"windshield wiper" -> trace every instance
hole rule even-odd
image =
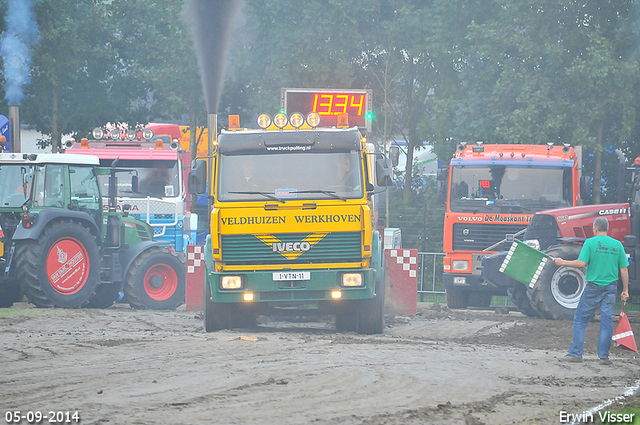
[[[230,191],[227,193],[234,194],[246,194],[253,195],[258,194],[278,202],[285,203],[285,201],[276,197],[270,193],[257,191]]]
[[[336,199],[339,199],[345,201],[348,199],[341,196],[335,194],[335,191],[319,190],[306,190],[302,191],[298,191],[297,193],[321,193],[332,197]]]

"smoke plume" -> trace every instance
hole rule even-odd
[[[185,7],[185,15],[193,33],[194,45],[200,70],[207,111],[210,114],[216,114],[222,90],[232,25],[240,4],[240,0],[188,0]]]
[[[31,47],[38,41],[38,27],[33,13],[31,0],[9,0],[7,12],[5,17],[6,29],[0,42],[0,53],[4,66],[5,88],[5,98],[9,105],[19,105],[24,97],[23,88],[29,81],[31,60]]]

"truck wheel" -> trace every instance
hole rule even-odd
[[[385,293],[385,272],[384,257],[380,266],[379,275],[377,279],[375,290],[375,298],[367,300],[357,301],[356,308],[356,314],[355,331],[360,334],[380,334],[384,333],[385,321],[384,311]]]
[[[0,308],[8,308],[12,306],[15,302],[19,302],[22,300],[23,294],[22,290],[17,283],[10,283],[6,282],[0,284]]]
[[[469,304],[469,291],[464,291],[458,288],[446,288],[446,297],[447,307],[454,309],[465,309]]]
[[[73,308],[84,307],[95,292],[100,280],[100,253],[95,239],[88,229],[77,222],[54,222],[49,225],[38,240],[28,240],[17,242],[14,255],[17,278],[23,291],[29,301],[38,307],[52,307]]]
[[[353,310],[351,305],[347,305],[345,306],[341,306],[335,313],[335,326],[337,331],[342,332],[351,332],[356,331],[356,325],[357,317]]]
[[[523,285],[519,285],[517,286],[508,288],[507,293],[509,297],[513,303],[519,310],[522,313],[528,317],[540,317],[540,315],[531,303],[527,294],[527,287]]]
[[[486,308],[490,306],[492,299],[492,295],[487,293],[481,292],[470,292],[468,299],[469,306],[475,307]]]
[[[532,304],[543,318],[556,320],[565,319],[572,319],[583,291],[586,285],[585,270],[577,268],[564,266],[558,267],[550,260],[543,269],[538,280],[533,288],[527,291]],[[546,251],[553,257],[560,257],[567,260],[573,260],[578,258],[580,251],[580,246],[566,244],[566,246],[559,246]]]
[[[205,281],[204,288],[204,300],[203,298],[204,309],[203,313],[204,317],[204,326],[206,332],[211,332],[231,328],[229,305],[224,303],[213,303],[211,300],[211,291],[209,283]]]
[[[140,254],[129,267],[126,273],[124,291],[127,302],[135,309],[172,310],[184,303],[186,287],[186,265],[175,252],[165,247],[153,246]]]

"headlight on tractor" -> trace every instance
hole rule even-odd
[[[524,241],[524,243],[538,250],[540,250],[540,245],[539,240],[535,239],[531,240],[528,240]]]
[[[452,269],[456,271],[463,271],[468,270],[469,266],[469,262],[466,260],[453,260],[452,263]]]
[[[220,288],[224,290],[235,289],[243,289],[243,281],[242,276],[232,275],[228,275],[226,276],[222,276],[220,280]]]
[[[344,273],[342,276],[341,286],[346,287],[360,287],[364,285],[363,277],[361,273]]]

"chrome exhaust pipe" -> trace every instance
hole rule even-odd
[[[19,110],[19,106],[15,105],[9,105],[9,118],[10,132],[9,151],[15,153],[21,152],[21,140],[20,129]]]

